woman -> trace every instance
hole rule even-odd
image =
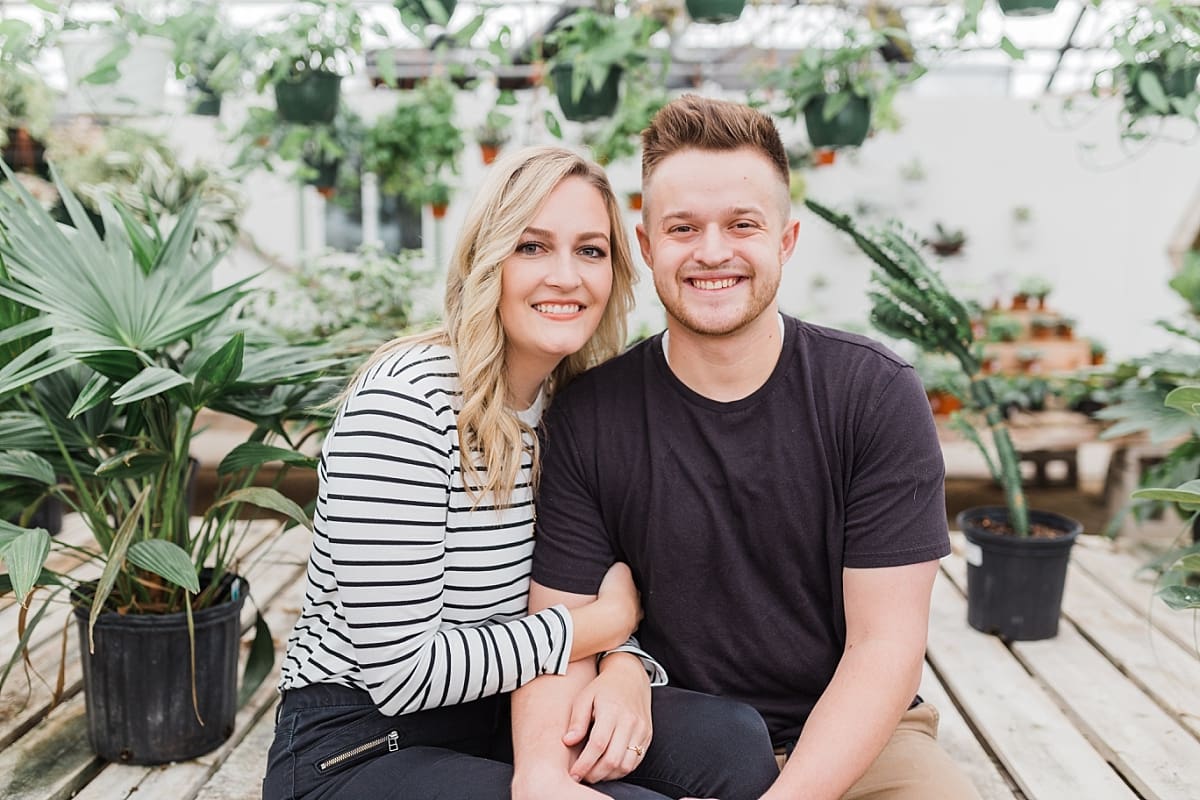
[[[636,591],[624,564],[611,568],[595,602],[571,611],[560,605],[529,616],[526,607],[533,536],[532,494],[538,475],[537,421],[549,396],[582,370],[615,354],[622,345],[635,275],[618,204],[602,170],[566,149],[550,147],[523,150],[496,164],[474,200],[448,271],[444,329],[382,346],[352,380],[324,448],[304,609],[290,637],[280,685],[283,694],[264,784],[265,798],[398,797],[508,797],[511,755],[507,693],[542,674],[564,672],[569,661],[617,647],[630,635],[640,614]],[[597,787],[614,797],[659,797],[640,788],[611,784]]]

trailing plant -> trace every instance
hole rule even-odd
[[[230,23],[214,0],[202,0],[186,4],[183,11],[168,18],[162,26],[162,33],[173,41],[175,47],[173,56],[176,77],[200,91],[219,95],[241,89],[257,53],[258,40],[250,31],[237,28]]]
[[[292,177],[300,183],[314,183],[327,167],[332,173],[330,186],[358,186],[356,172],[361,162],[365,126],[358,115],[343,104],[331,123],[292,123],[281,121],[272,110],[259,107],[249,109],[246,119],[234,138],[241,143],[242,147],[235,161],[235,168],[255,167],[273,171],[282,163],[293,165]]]
[[[954,358],[968,382],[969,390],[964,398],[966,407],[983,415],[990,431],[995,458],[974,428],[959,415],[954,418],[956,428],[979,448],[995,480],[1003,487],[1011,527],[1019,537],[1029,536],[1028,510],[1023,488],[1018,458],[991,379],[982,373],[982,349],[975,341],[969,308],[951,292],[938,273],[927,265],[918,251],[915,237],[896,225],[866,234],[860,231],[852,219],[810,199],[805,201],[807,207],[836,228],[848,234],[875,265],[870,278],[875,288],[868,293],[872,304],[870,319],[873,325],[888,336],[912,342],[923,352],[945,354]]]
[[[399,195],[415,205],[433,202],[436,185],[445,182],[448,176],[458,174],[458,158],[466,145],[455,117],[455,88],[445,79],[431,78],[403,97],[392,114],[381,117],[367,131],[363,152],[363,168],[378,175],[382,193]]]
[[[641,132],[648,127],[652,118],[670,99],[662,83],[645,73],[637,78],[625,80],[625,89],[615,113],[601,127],[585,136],[585,140],[597,162],[605,165],[636,156],[640,149]]]
[[[353,58],[361,53],[363,21],[352,0],[327,0],[319,3],[312,0],[302,0],[289,9],[287,14],[276,21],[272,28],[260,36],[259,47],[270,61],[270,68],[260,73],[256,81],[256,89],[261,92],[269,85],[296,79],[307,73],[347,74],[353,70]],[[386,37],[386,31],[379,28],[378,32]]]

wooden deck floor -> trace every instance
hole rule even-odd
[[[965,623],[965,565],[957,555],[947,558],[935,588],[928,659],[922,694],[942,711],[942,742],[969,772],[985,799],[1200,798],[1200,661],[1194,615],[1172,613],[1152,597],[1150,583],[1135,576],[1140,561],[1093,537],[1084,537],[1074,550],[1060,635],[1054,640],[1010,645],[971,630]],[[50,689],[35,679],[31,685],[16,676],[0,697],[0,799],[13,800],[159,798],[217,800],[258,797],[265,753],[273,734],[274,674],[239,713],[236,732],[218,751],[190,762],[152,768],[103,764],[88,751],[74,630],[69,632],[64,702],[49,710]],[[308,542],[303,531],[279,535],[261,522],[246,546],[256,557],[249,575],[254,599],[263,608],[280,645],[300,607]],[[66,608],[51,610],[31,653],[33,665],[52,682]],[[0,602],[0,652],[9,652],[14,644],[16,609],[9,598]],[[69,526],[63,535],[84,540],[81,532]]]

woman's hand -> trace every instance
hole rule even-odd
[[[588,740],[569,771],[572,778],[592,783],[623,778],[639,765],[652,739],[651,695],[649,678],[640,659],[629,653],[613,653],[603,659],[600,673],[576,698],[572,706],[568,729],[563,738],[564,745],[572,747]]]

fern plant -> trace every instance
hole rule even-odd
[[[975,429],[959,416],[955,418],[956,427],[982,452],[991,473],[1004,490],[1010,525],[1019,537],[1029,536],[1028,509],[1019,469],[1019,461],[995,390],[989,378],[982,371],[982,348],[976,343],[967,306],[954,295],[936,272],[926,264],[912,243],[914,239],[898,227],[863,234],[848,215],[838,213],[812,200],[805,200],[807,207],[836,228],[848,234],[875,265],[871,277],[874,288],[868,293],[872,304],[871,323],[885,334],[912,342],[923,352],[949,355],[956,361],[970,384],[965,406],[984,415],[991,435],[995,458]]]

